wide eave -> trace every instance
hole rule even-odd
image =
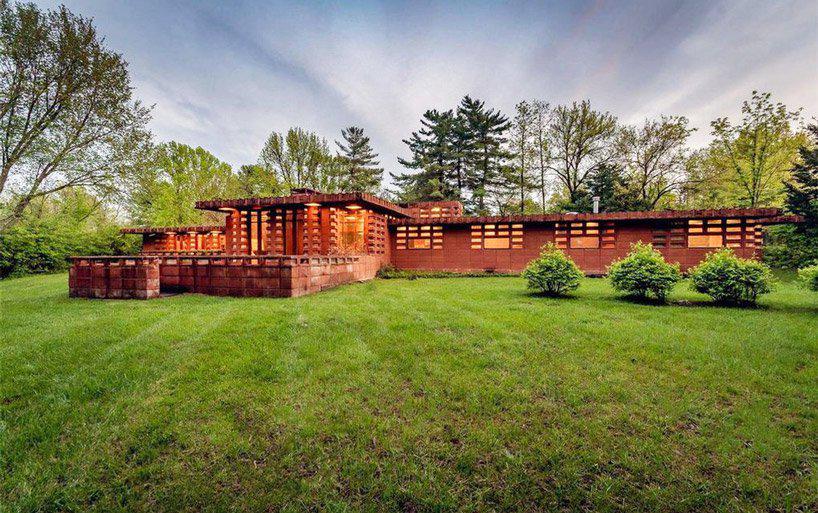
[[[733,208],[728,209],[648,211],[560,214],[490,216],[469,216],[401,219],[390,221],[394,225],[456,225],[498,223],[513,223],[544,224],[560,222],[583,221],[638,221],[645,222],[690,219],[704,219],[720,217],[743,218],[756,218],[760,224],[772,224],[800,222],[800,217],[791,215],[782,215],[781,210],[776,208]]]
[[[317,193],[295,194],[278,197],[245,198],[237,199],[216,199],[196,202],[196,208],[204,210],[221,211],[232,209],[243,210],[256,208],[302,206],[309,204],[319,204],[323,206],[343,206],[354,204],[381,213],[401,218],[406,218],[410,216],[410,212],[405,208],[370,194],[357,192],[355,193]]]
[[[123,228],[119,231],[124,234],[147,234],[170,233],[188,233],[192,232],[199,233],[206,233],[218,231],[223,232],[225,228],[223,225],[201,225],[197,226],[146,227],[129,227]]]

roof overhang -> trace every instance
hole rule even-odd
[[[672,220],[722,218],[754,218],[761,224],[769,224],[796,223],[802,221],[798,216],[782,215],[781,210],[776,208],[732,208],[728,209],[649,211],[560,214],[488,216],[472,216],[425,218],[416,218],[393,220],[389,224],[398,225],[430,225],[437,224],[458,225],[496,223],[512,223],[549,224],[559,222],[584,221],[657,222]]]
[[[123,228],[119,231],[124,234],[147,234],[170,233],[188,233],[193,232],[197,233],[224,232],[226,226],[220,225],[201,225],[199,226],[188,226],[166,227],[129,227]]]
[[[219,211],[240,210],[306,206],[310,204],[317,204],[323,206],[329,206],[344,207],[350,205],[357,205],[381,213],[403,218],[410,215],[408,210],[395,204],[367,193],[354,192],[352,193],[314,193],[294,194],[286,196],[276,197],[249,198],[235,199],[216,199],[196,202],[196,208],[204,210]]]

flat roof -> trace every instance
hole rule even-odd
[[[331,193],[307,192],[275,197],[263,197],[232,199],[215,199],[196,202],[196,208],[206,210],[216,211],[228,209],[249,209],[259,207],[273,207],[296,206],[311,203],[329,206],[341,206],[351,204],[357,204],[375,211],[399,217],[409,217],[410,213],[407,209],[371,194],[358,192],[342,193]]]
[[[172,233],[191,232],[204,233],[216,231],[222,232],[226,229],[224,225],[201,225],[197,226],[186,226],[164,227],[126,227],[121,229],[120,232],[124,234],[141,234],[164,233]]]
[[[798,216],[782,215],[781,209],[775,208],[727,208],[725,209],[686,210],[609,212],[597,213],[576,213],[492,216],[463,216],[416,218],[393,220],[389,224],[398,225],[416,225],[445,224],[449,225],[466,224],[507,223],[547,223],[581,221],[655,221],[683,219],[703,219],[719,217],[742,218],[758,218],[762,224],[771,224],[801,221]]]

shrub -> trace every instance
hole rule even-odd
[[[708,295],[717,302],[737,304],[755,304],[758,296],[770,292],[772,277],[769,267],[762,263],[754,260],[744,259],[735,256],[732,250],[725,248],[707,255],[704,261],[691,270],[692,285],[695,290]]]
[[[93,231],[74,230],[70,228],[49,223],[38,223],[26,225],[19,225],[0,233],[0,278],[29,274],[53,272],[67,269],[70,264],[69,255],[101,255],[134,254],[139,250],[139,238],[122,236],[116,226],[103,227]]]
[[[681,278],[681,275],[678,264],[670,264],[665,261],[662,255],[649,244],[636,243],[632,245],[630,253],[624,258],[614,262],[609,267],[609,276],[614,289],[636,297],[645,298],[650,294],[654,295],[657,299],[664,301],[668,293]]]
[[[798,271],[799,278],[805,286],[809,289],[814,291],[818,291],[818,264],[817,264],[803,268]]]
[[[556,247],[552,242],[543,247],[539,257],[529,262],[522,275],[528,282],[528,287],[550,295],[560,295],[578,288],[583,274],[573,260]]]
[[[787,269],[795,270],[810,265],[814,262],[818,262],[818,235],[815,231],[801,230],[795,225],[778,225],[766,228],[763,256],[763,261],[772,268]]]

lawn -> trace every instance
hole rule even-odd
[[[755,309],[716,308],[682,284],[671,297],[672,306],[645,305],[618,299],[603,279],[585,279],[575,298],[556,300],[528,294],[520,277],[376,280],[297,299],[240,299],[182,295],[148,301],[69,300],[66,274],[0,281],[0,511],[114,510],[457,511],[523,510],[804,511],[818,509],[818,296],[784,282]]]

